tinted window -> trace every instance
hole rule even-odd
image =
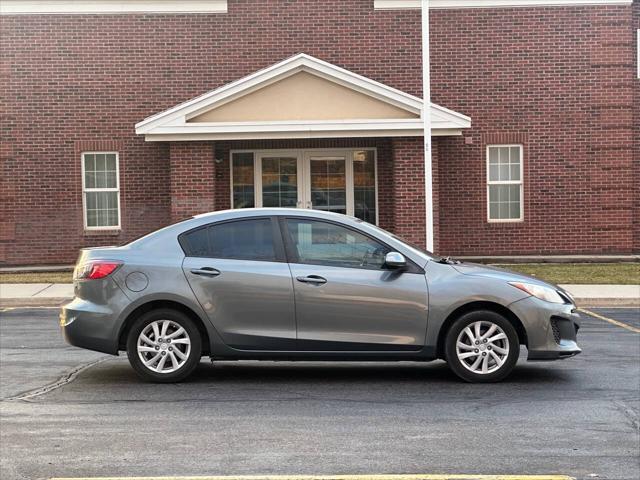
[[[183,235],[181,239],[181,242],[187,256],[192,256],[199,257],[208,256],[209,252],[209,246],[208,241],[207,228],[202,228]]]
[[[237,259],[267,261],[275,261],[276,257],[274,244],[272,224],[270,219],[257,219],[223,223],[196,230],[182,236],[182,244],[187,256],[205,257],[225,259]]]
[[[355,268],[380,269],[384,266],[385,255],[390,251],[386,246],[358,232],[338,225],[321,221],[298,219],[287,219],[287,228],[293,242],[300,263]]]

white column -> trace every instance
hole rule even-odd
[[[422,50],[423,82],[423,110],[424,132],[424,157],[425,179],[425,202],[426,224],[426,249],[433,252],[434,246],[434,232],[432,160],[431,129],[431,114],[430,75],[429,20],[429,0],[421,0],[422,28]]]

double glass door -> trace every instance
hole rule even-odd
[[[372,223],[376,223],[376,205],[375,150],[297,150],[287,151],[232,152],[232,174],[233,208],[265,207],[310,208],[344,214],[354,215]]]

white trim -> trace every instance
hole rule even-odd
[[[422,136],[424,132],[423,120],[374,119],[374,120],[270,122],[247,122],[231,123],[227,122],[211,123],[184,123],[180,125],[157,126],[145,134],[146,141],[193,140],[279,139],[288,138],[356,137],[393,136]],[[432,104],[432,135],[461,135],[464,128],[469,128],[471,122],[449,117],[448,119],[438,112],[438,106]]]
[[[258,208],[262,207],[262,173],[261,158],[266,157],[279,156],[297,158],[298,162],[297,182],[298,186],[298,208],[304,209],[309,208],[310,198],[310,167],[309,158],[314,155],[345,157],[345,171],[347,214],[353,216],[355,212],[354,183],[353,170],[353,154],[357,151],[372,151],[374,155],[375,206],[376,212],[375,223],[379,224],[378,187],[378,162],[377,147],[364,147],[362,148],[317,148],[295,149],[263,149],[259,150],[243,149],[237,149],[229,151],[230,179],[230,201],[231,209],[235,208],[233,194],[233,154],[248,153],[253,154],[254,166],[254,207]]]
[[[227,13],[227,0],[136,0],[132,1],[114,0],[87,0],[79,1],[57,0],[1,0],[0,5],[0,15],[29,15],[52,14],[113,14],[136,13]]]
[[[633,0],[430,0],[430,9],[451,9],[474,8],[503,8],[565,6],[615,5],[631,5]],[[421,0],[374,0],[374,10],[382,10],[421,9]]]
[[[119,153],[114,151],[85,151],[80,154],[81,164],[82,186],[82,199],[83,221],[84,231],[112,231],[121,230],[121,210],[120,187]],[[118,221],[116,226],[88,226],[87,221],[86,194],[89,192],[117,192],[117,201],[118,211],[117,209]],[[86,188],[85,183],[85,155],[98,155],[103,154],[115,155],[116,167],[116,188]]]
[[[158,13],[196,14],[203,13],[224,13],[228,11],[227,0],[136,0],[132,1],[116,0],[89,0],[79,1],[57,0],[3,0],[0,4],[0,15],[31,15],[54,14],[110,14],[143,13],[149,14]],[[514,7],[567,6],[602,5],[630,5],[633,0],[430,0],[432,9],[447,8],[481,8]],[[374,0],[374,10],[420,9],[420,0]]]
[[[292,132],[258,133],[256,134],[239,132],[231,134],[219,134],[213,133],[182,135],[177,134],[145,135],[145,141],[150,142],[206,141],[215,140],[224,140],[295,139],[338,138],[365,138],[388,137],[419,137],[423,135],[423,129],[400,130],[396,129],[391,129],[387,130],[356,130],[352,131],[347,134],[342,130],[311,132]],[[462,135],[462,131],[458,129],[445,129],[443,130],[432,130],[432,136],[458,136]]]
[[[143,120],[135,126],[137,134],[144,134],[147,141],[260,139],[279,138],[355,137],[390,136],[421,136],[425,132],[421,118],[409,119],[334,120],[324,121],[272,121],[250,122],[209,122],[187,123],[190,118],[248,94],[284,78],[302,71],[319,76],[328,80],[421,116],[424,102],[419,98],[305,54],[299,54],[290,58]],[[434,129],[444,131],[448,134],[461,135],[463,129],[471,127],[471,119],[464,115],[431,103],[431,112],[434,118]]]
[[[516,223],[524,221],[524,148],[522,144],[491,144],[486,146],[485,152],[486,158],[486,174],[487,218],[488,223]],[[492,219],[490,215],[490,185],[520,185],[520,216],[516,219]],[[500,147],[518,147],[520,150],[519,162],[520,168],[520,179],[517,181],[490,181],[490,173],[489,150],[491,148],[498,148]]]

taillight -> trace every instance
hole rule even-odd
[[[124,263],[119,261],[97,260],[80,265],[78,265],[74,271],[74,279],[101,279],[107,277],[120,267]]]

